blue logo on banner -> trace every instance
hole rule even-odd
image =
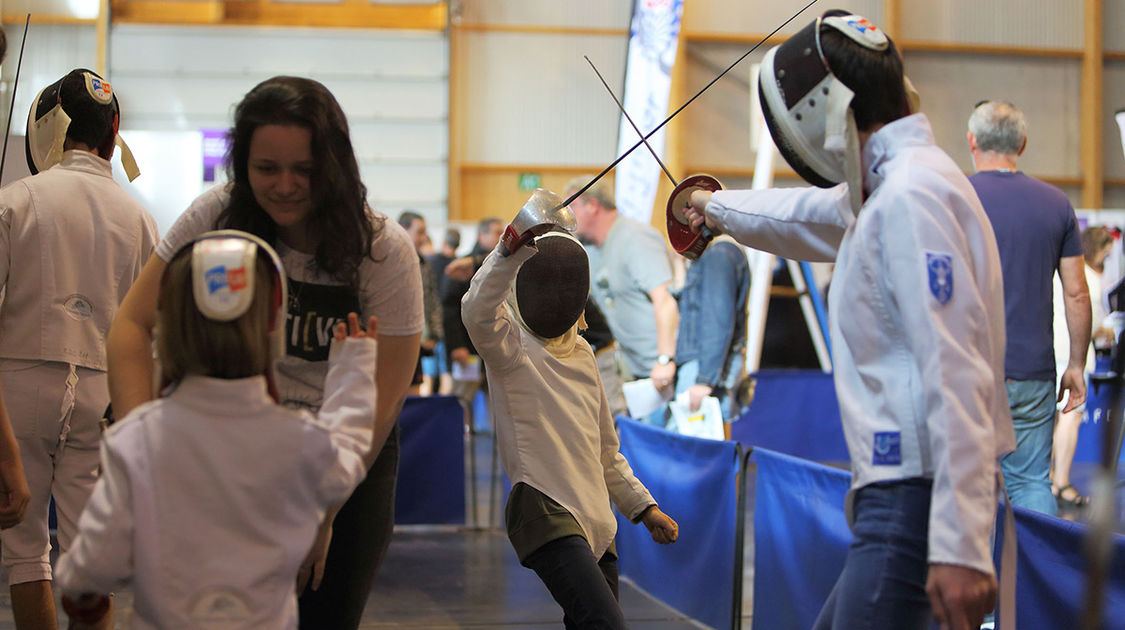
[[[205,273],[205,280],[209,293],[214,293],[228,285],[227,272],[225,266],[221,265],[208,269]]]
[[[901,465],[901,441],[900,432],[878,432],[874,434],[873,465]]]
[[[954,288],[952,255],[927,253],[926,259],[930,292],[941,305],[947,304],[952,297]]]

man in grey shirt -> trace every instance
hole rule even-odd
[[[662,235],[653,227],[619,215],[608,183],[603,180],[594,185],[570,205],[578,221],[578,234],[593,246],[591,254],[591,291],[605,314],[613,334],[622,349],[627,367],[633,378],[652,378],[656,388],[662,390],[674,385],[676,333],[679,317],[677,304],[670,291],[673,275],[670,251]],[[589,177],[580,177],[568,184],[566,197],[589,181]]]

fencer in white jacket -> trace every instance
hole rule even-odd
[[[627,519],[636,520],[656,502],[619,451],[619,442],[591,348],[579,334],[577,323],[559,337],[544,340],[525,329],[517,317],[512,288],[521,264],[536,253],[535,247],[527,246],[506,258],[494,250],[474,276],[471,287],[462,300],[463,321],[489,372],[492,419],[496,427],[501,457],[513,486],[525,483],[557,502],[577,520],[596,559],[601,557],[612,543],[618,526],[611,509],[614,504]]]
[[[994,575],[990,537],[996,511],[997,457],[1014,449],[1014,437],[1004,386],[1005,323],[1000,262],[991,226],[970,183],[951,158],[936,146],[926,116],[915,114],[884,125],[867,139],[862,152],[864,202],[858,216],[851,212],[846,183],[829,189],[801,188],[719,192],[695,195],[692,206],[702,206],[707,224],[748,246],[796,260],[836,262],[828,299],[835,384],[853,472],[849,509],[857,491],[870,484],[915,478],[932,479],[928,534],[928,563],[957,565]]]
[[[138,407],[108,432],[102,446],[103,473],[79,522],[79,534],[70,551],[60,559],[56,576],[65,594],[108,593],[130,585],[134,589],[133,628],[227,628],[292,629],[297,627],[296,575],[328,506],[342,502],[366,473],[362,455],[370,448],[375,401],[375,339],[351,338],[334,344],[325,389],[325,401],[317,416],[281,407],[268,395],[266,378],[220,379],[191,375],[183,379],[169,395]]]

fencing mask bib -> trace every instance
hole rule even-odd
[[[765,118],[778,150],[793,169],[804,179],[815,186],[826,188],[848,182],[853,214],[858,212],[862,202],[862,169],[857,128],[851,106],[854,93],[832,73],[823,52],[820,34],[823,29],[835,29],[863,47],[877,51],[886,51],[890,44],[885,34],[865,18],[835,9],[826,13],[782,44],[768,50],[762,62],[758,85]]]
[[[534,243],[539,252],[524,262],[517,273],[514,290],[518,315],[528,329],[537,336],[546,339],[556,338],[568,332],[582,316],[589,295],[590,275],[587,253],[578,240],[569,234],[561,231],[552,231],[537,237]]]
[[[25,143],[25,153],[30,173],[35,174],[48,169],[61,161],[68,129],[73,125],[101,124],[99,120],[86,120],[92,113],[104,108],[111,108],[113,123],[114,142],[118,149],[123,167],[131,182],[140,174],[131,151],[117,132],[120,111],[118,101],[110,83],[92,71],[84,69],[75,69],[57,81],[40,90],[33,101],[29,113]],[[83,86],[79,89],[64,89],[64,84],[69,82],[71,86],[79,79]]]

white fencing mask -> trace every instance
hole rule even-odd
[[[758,85],[762,109],[771,134],[782,156],[803,179],[816,186],[826,188],[845,182],[849,183],[852,211],[857,214],[862,203],[862,170],[857,127],[851,106],[854,93],[833,74],[824,55],[820,36],[823,29],[835,29],[863,47],[877,51],[886,51],[890,45],[889,39],[881,30],[864,17],[833,9],[808,25],[784,43],[769,50],[762,61]]]

